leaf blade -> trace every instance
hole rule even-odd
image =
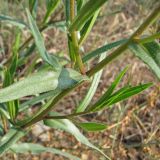
[[[101,131],[106,129],[107,127],[105,124],[92,122],[86,122],[84,123],[78,123],[78,127],[79,126],[83,129],[87,131]]]

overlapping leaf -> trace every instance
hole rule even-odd
[[[116,103],[126,99],[143,91],[152,85],[152,83],[141,84],[137,86],[135,86],[127,85],[115,92],[116,87],[120,82],[120,81],[126,72],[127,70],[127,68],[125,68],[117,77],[107,90],[103,95],[94,105],[89,108],[89,111],[93,111],[93,112],[97,111],[102,110],[105,108],[110,106]]]
[[[56,72],[52,70],[48,70],[48,69],[36,73],[24,79],[19,81],[8,87],[4,88],[0,90],[0,103],[1,103],[13,100],[26,96],[33,95],[49,91],[54,90],[56,94],[57,90],[62,91],[73,86],[74,85],[84,80],[88,80],[89,79],[85,76],[83,76],[79,73],[71,69],[62,69],[61,72]]]
[[[89,142],[89,141],[78,129],[72,122],[66,119],[62,119],[64,120],[44,120],[44,124],[50,127],[63,130],[70,133],[71,134],[80,142],[96,150],[106,157],[107,159],[111,159],[106,155],[98,148]],[[58,115],[56,114],[58,113],[53,113],[53,112],[49,114],[52,116]]]
[[[87,107],[90,103],[97,89],[98,85],[100,81],[100,80],[103,70],[100,71],[93,76],[93,79],[89,89],[86,95],[82,101],[79,105],[76,110],[76,112],[83,112]],[[99,61],[102,61],[106,56],[105,52],[104,54],[103,54],[100,56]]]
[[[94,1],[94,2],[93,4],[93,0],[89,0],[81,9],[78,13],[73,22],[69,28],[70,32],[71,31],[77,30],[76,31],[80,30],[87,21],[92,17],[95,12],[96,11],[106,2],[108,1],[106,0],[98,0]]]

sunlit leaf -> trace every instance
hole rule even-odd
[[[61,1],[59,0],[48,0],[47,3],[47,7],[46,5],[47,11],[44,18],[43,22],[44,24],[48,22],[51,15],[55,10]]]

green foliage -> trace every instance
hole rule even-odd
[[[106,1],[107,3],[107,0],[100,0],[94,2],[94,4],[92,0],[89,0],[80,10],[76,17],[75,18],[73,22],[69,28],[70,31],[76,30],[77,31],[81,29],[86,22],[87,24],[87,22],[95,13]]]
[[[129,68],[124,68],[107,89],[105,89],[104,94],[94,103],[91,102],[97,90],[101,78],[102,72],[105,66],[120,55],[127,49],[134,53],[138,57],[153,71],[158,78],[160,78],[160,46],[157,40],[160,36],[159,32],[144,37],[141,35],[145,29],[159,18],[160,4],[142,24],[129,38],[120,40],[106,44],[88,53],[84,50],[83,45],[97,20],[102,7],[106,4],[107,0],[98,0],[93,2],[93,0],[47,0],[45,5],[46,11],[40,21],[36,14],[41,1],[35,0],[29,0],[28,7],[23,14],[26,14],[28,22],[5,15],[0,14],[0,21],[4,26],[13,25],[17,28],[13,45],[11,47],[11,53],[6,63],[0,63],[0,74],[2,81],[0,92],[0,154],[10,150],[16,153],[23,153],[30,152],[34,153],[49,152],[61,155],[69,159],[79,160],[79,158],[59,150],[31,143],[17,143],[18,140],[30,131],[31,126],[40,121],[44,121],[44,124],[52,128],[63,130],[71,134],[81,143],[101,153],[106,159],[110,159],[105,153],[89,141],[81,132],[78,127],[86,131],[101,131],[107,128],[107,124],[92,122],[83,122],[77,117],[87,114],[104,110],[143,91],[151,86],[152,83],[141,84],[134,86],[127,84],[117,90],[117,87]],[[57,103],[77,87],[85,83],[89,83],[88,91],[82,100],[78,104],[73,113],[66,115],[50,111],[55,108]],[[64,32],[67,38],[68,56],[60,53],[48,53],[45,44],[42,32],[49,28],[55,28]],[[39,107],[38,111],[31,115],[27,114],[28,109],[31,109],[36,103]],[[57,21],[56,15],[60,14],[63,8],[65,15],[65,20],[61,19]],[[99,56],[99,60],[95,66],[91,68],[90,62],[91,58],[95,60]],[[23,38],[23,31],[30,34],[29,38]],[[24,73],[19,74],[19,70],[25,66]],[[32,60],[32,64],[28,65],[29,60]],[[110,54],[103,53],[111,50]],[[0,48],[2,52],[5,48]],[[37,49],[38,55],[34,50]],[[58,37],[53,37],[54,40]],[[24,99],[27,95],[27,100]],[[112,51],[115,47],[116,49]]]
[[[153,42],[149,42],[142,45],[134,44],[133,43],[130,47],[131,51],[145,63],[149,66],[159,79],[160,79],[160,45],[155,41],[151,41]]]
[[[7,134],[3,136],[3,137],[0,141],[0,154],[1,154],[10,149],[11,146],[16,143],[19,139],[25,135],[25,132],[21,130],[17,129],[13,129],[15,128],[11,129],[10,129]]]
[[[50,127],[63,130],[67,132],[68,132],[74,136],[75,136],[76,139],[83,144],[84,144],[96,150],[102,154],[107,158],[108,158],[102,151],[95,146],[89,142],[89,141],[78,129],[72,122],[66,119],[61,119],[63,120],[44,120],[44,124]],[[48,115],[54,116],[58,114],[55,113],[51,113]]]

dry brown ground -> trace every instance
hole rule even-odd
[[[133,97],[126,101],[117,104],[113,107],[102,112],[95,114],[81,117],[81,121],[94,121],[106,123],[108,125],[108,129],[102,132],[94,133],[84,133],[90,140],[93,143],[98,146],[114,160],[160,160],[160,88],[160,84],[154,75],[150,71],[145,64],[144,64],[137,58],[126,50],[126,53],[107,66],[104,71],[99,87],[94,98],[94,101],[100,96],[107,86],[112,82],[115,77],[125,66],[129,64],[130,68],[128,73],[122,81],[121,85],[127,83],[128,79],[134,84],[146,82],[154,82],[155,85],[141,94]],[[115,10],[119,5],[123,6],[122,12],[116,15],[101,18],[93,29],[84,47],[86,51],[92,50],[98,46],[102,46],[104,42],[111,42],[126,37],[132,33],[135,29],[144,19],[150,10],[142,8],[135,3],[135,1],[129,0],[117,0],[111,3],[108,7],[110,11]],[[64,132],[51,129],[42,129],[41,124],[37,124],[30,135],[24,139],[29,142],[33,140],[33,141],[44,145],[61,149],[69,152],[78,156],[83,160],[103,160],[104,158],[95,151],[88,148],[76,141],[74,137]],[[70,113],[85,94],[88,86],[84,86],[79,88],[61,101],[57,106],[57,111],[64,113]],[[66,41],[63,33],[57,30],[51,30],[45,33],[47,47],[51,50],[56,51],[60,51],[66,47]],[[7,154],[0,158],[2,160],[14,159],[23,160],[64,160],[65,158],[48,153],[42,153],[44,154],[37,155],[25,154],[27,155],[17,154],[19,155]],[[54,40],[53,37],[57,37]]]

